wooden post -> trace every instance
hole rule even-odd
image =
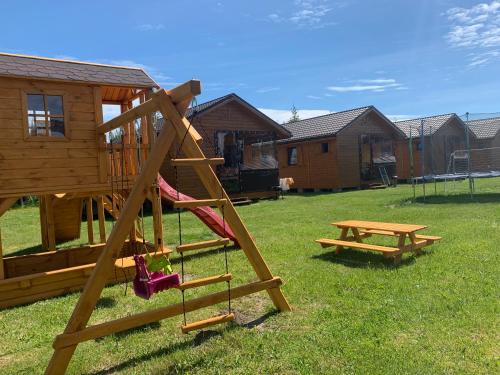
[[[45,197],[43,196],[39,196],[39,206],[40,226],[41,240],[42,244],[42,248],[45,252],[49,250],[48,238],[47,223],[46,208]]]
[[[161,133],[154,145],[151,153],[140,175],[136,181],[118,220],[112,231],[88,281],[73,312],[64,332],[66,334],[75,333],[85,328],[104,286],[108,276],[112,272],[117,255],[121,250],[126,238],[129,233],[130,227],[138,213],[141,206],[176,135],[173,128],[167,126]],[[64,348],[55,350],[46,370],[45,374],[64,374],[76,348],[76,344]]]
[[[86,200],[86,210],[87,222],[88,242],[90,244],[94,244],[93,220],[93,206],[92,201],[93,203],[92,197],[88,197]]]
[[[3,254],[2,240],[1,231],[1,227],[0,230],[0,280],[3,280],[5,277],[4,269]]]
[[[212,198],[217,199],[226,199],[228,203],[224,205],[224,214],[226,221],[233,231],[240,245],[260,280],[270,280],[273,276],[271,272],[261,255],[255,243],[231,202],[229,197],[222,187],[216,175],[210,165],[206,164],[193,167]],[[186,118],[181,118],[170,97],[164,92],[160,92],[158,103],[160,110],[165,120],[164,125],[168,127],[170,123],[174,126],[177,132],[179,140],[183,140],[182,150],[188,158],[205,158],[204,154],[195,140],[192,136],[185,136],[186,132],[191,128],[189,122]],[[279,287],[267,291],[273,301],[274,305],[281,311],[291,311],[291,308]]]
[[[99,181],[102,183],[106,183],[108,176],[108,156],[106,150],[106,138],[105,134],[98,133],[97,137],[97,141],[99,149],[98,152],[99,174]],[[97,126],[101,125],[103,121],[102,98],[102,93],[100,87],[94,87],[93,91],[95,120]]]
[[[53,209],[53,196],[47,194],[44,198],[44,211],[46,222],[47,247],[49,251],[56,251],[55,232],[54,214]]]
[[[106,240],[106,236],[105,219],[104,204],[104,200],[102,195],[101,195],[96,198],[98,215],[99,225],[100,242],[105,244]]]

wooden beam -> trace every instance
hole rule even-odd
[[[94,242],[93,220],[93,202],[92,197],[88,197],[86,200],[86,209],[87,223],[88,243],[92,245]]]
[[[204,164],[213,165],[221,165],[225,163],[225,159],[223,158],[193,158],[191,159],[171,159],[170,162],[171,166],[191,166]]]
[[[104,197],[101,195],[95,198],[97,205],[98,218],[99,222],[99,226],[100,242],[105,244],[106,240],[106,231],[105,222],[104,201]]]
[[[53,346],[56,350],[74,346],[79,343],[123,331],[182,314],[183,312],[183,304],[180,303],[171,305],[129,316],[112,321],[90,326],[75,333],[68,333],[59,335],[54,342]],[[255,282],[231,288],[231,299],[236,299],[265,290],[271,290],[277,288],[282,285],[282,281],[279,277],[275,277],[269,280]],[[226,290],[185,301],[185,312],[189,312],[193,311],[227,301],[230,293]]]
[[[0,217],[14,205],[19,198],[18,197],[15,197],[11,198],[0,198]]]
[[[135,183],[117,222],[113,229],[79,300],[65,329],[64,334],[77,333],[85,328],[105,284],[107,276],[112,272],[116,258],[122,247],[143,202],[176,136],[173,126],[167,126],[161,132],[154,145],[150,155]],[[46,370],[45,374],[60,374],[65,373],[70,360],[76,348],[76,344],[65,348],[55,350]]]
[[[98,134],[104,134],[110,131],[125,125],[136,120],[136,119],[146,115],[151,112],[155,112],[156,108],[155,98],[154,97],[149,100],[125,112],[101,125],[98,126],[97,129]]]
[[[209,194],[214,199],[226,199],[227,201],[223,208],[226,221],[233,231],[239,244],[240,245],[260,280],[268,280],[273,278],[272,273],[262,257],[253,239],[238,214],[212,168],[208,165],[194,166],[194,168],[199,177]],[[164,118],[169,120],[176,129],[180,140],[190,125],[188,119],[180,117],[179,113],[168,96],[160,91],[158,103],[161,112]],[[205,158],[205,156],[194,138],[185,136],[182,149],[187,158]],[[290,311],[291,308],[282,292],[279,288],[267,290],[276,307],[281,311]]]

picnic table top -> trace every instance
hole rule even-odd
[[[335,222],[331,224],[341,228],[357,228],[366,229],[387,231],[392,232],[404,233],[408,233],[415,232],[426,228],[428,227],[424,225],[404,224],[395,223],[377,222],[368,221],[350,220]]]

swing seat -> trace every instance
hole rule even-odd
[[[165,274],[162,272],[153,272],[151,273],[147,270],[144,257],[141,255],[134,255],[136,274],[133,283],[134,294],[139,297],[148,300],[154,294],[167,289],[177,287],[180,285],[180,278],[178,273],[169,274]]]

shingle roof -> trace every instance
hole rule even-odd
[[[288,139],[280,141],[280,142],[284,143],[328,136],[333,136],[367,111],[374,108],[373,105],[329,114],[294,122],[283,124],[284,127],[292,133],[292,137]]]
[[[238,102],[247,108],[267,122],[268,124],[280,133],[282,137],[288,137],[292,134],[284,127],[280,125],[269,117],[250,104],[234,93],[229,94],[189,108],[186,113],[186,117],[193,121],[193,117],[198,116],[202,114],[208,110],[214,108],[219,105],[228,101],[234,100]],[[163,125],[163,119],[159,118],[156,126],[159,130]],[[193,125],[196,127],[196,124]]]
[[[418,138],[420,135],[422,120],[424,121],[424,135],[432,135],[437,131],[452,118],[455,117],[459,119],[455,114],[451,113],[449,114],[438,115],[432,116],[419,118],[394,122],[395,125],[405,133],[406,137],[410,138],[410,131],[413,138]]]
[[[500,133],[500,116],[495,118],[485,119],[468,121],[466,123],[474,135],[479,139],[484,139],[493,138]]]
[[[50,80],[55,80],[72,81],[82,83],[91,83],[115,86],[121,86],[137,88],[145,88],[158,87],[157,83],[153,81],[143,69],[132,67],[126,67],[53,59],[29,56],[0,53],[0,76]]]

